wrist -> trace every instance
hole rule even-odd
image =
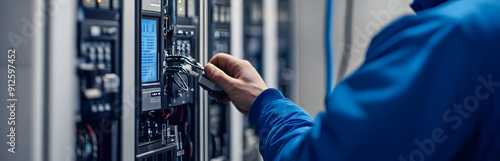
[[[258,95],[255,99],[250,107],[249,111],[249,115],[250,123],[257,125],[260,116],[263,110],[264,111],[267,107],[268,109],[269,104],[274,101],[277,100],[285,98],[279,90],[272,88],[267,88]]]

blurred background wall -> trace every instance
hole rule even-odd
[[[409,6],[414,0],[335,0],[333,32],[333,40],[335,60],[335,77],[337,83],[353,72],[363,63],[368,46],[372,37],[381,29],[394,20],[404,15],[415,14]],[[324,102],[325,88],[325,51],[324,42],[325,10],[326,0],[313,0],[307,1],[295,0],[296,16],[294,20],[296,41],[295,46],[297,66],[297,91],[295,94],[295,102],[306,110],[314,117],[321,111],[325,110]]]

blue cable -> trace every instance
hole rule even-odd
[[[325,35],[324,39],[325,43],[326,66],[326,98],[327,98],[333,93],[334,85],[334,59],[332,43],[331,44],[332,38],[332,26],[333,8],[334,4],[333,0],[327,0],[326,11],[325,20],[326,18],[325,25]]]

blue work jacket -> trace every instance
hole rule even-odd
[[[337,85],[333,93],[325,98],[326,111],[318,114],[315,120],[303,109],[282,96],[278,90],[268,89],[261,93],[252,104],[250,112],[250,122],[256,126],[260,139],[260,152],[265,160],[299,160],[303,161],[336,160],[397,160],[401,161],[440,160],[500,160],[500,0],[456,0],[446,2],[438,6],[398,19],[379,32],[373,39],[367,52],[365,61],[358,70]]]

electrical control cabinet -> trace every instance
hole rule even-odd
[[[30,84],[18,84],[20,97],[24,100],[19,106],[32,108],[20,108],[18,112],[33,117],[18,117],[17,126],[19,141],[16,158],[23,160],[128,161],[189,161],[260,160],[257,132],[231,104],[221,104],[209,97],[209,93],[198,86],[198,79],[203,72],[203,67],[216,53],[225,53],[249,60],[261,74],[267,69],[263,68],[264,39],[269,42],[263,33],[263,0],[120,0],[78,0],[74,1],[42,0],[24,4],[16,2],[8,3],[34,10],[12,12],[23,16],[11,18],[14,25],[6,24],[10,34],[19,34],[33,30],[26,43],[15,44],[19,66],[19,77],[32,78],[27,80]],[[294,80],[293,69],[291,22],[290,0],[279,0],[279,31],[275,32],[279,38],[279,62],[274,61],[279,67],[281,77],[279,87],[288,98],[291,90],[290,80]]]
[[[293,28],[292,22],[293,18],[292,5],[292,0],[278,0],[278,54],[279,60],[278,64],[279,66],[278,70],[279,78],[278,86],[279,84],[279,89],[285,97],[293,100],[294,81],[296,76],[294,68],[294,54],[292,46],[293,42]]]
[[[78,5],[77,32],[77,47],[78,47],[76,59],[78,60],[77,69],[78,81],[80,92],[80,106],[77,113],[75,159],[82,161],[113,160],[120,160],[119,140],[121,97],[121,56],[121,0],[81,0]]]
[[[208,138],[207,142],[208,146],[208,160],[227,160],[230,158],[229,153],[230,147],[229,139],[230,141],[229,118],[229,106],[226,104],[221,104],[210,98],[208,98]],[[208,19],[207,23],[208,29],[208,57],[209,59],[218,53],[225,53],[230,54],[230,48],[231,34],[230,30],[231,20],[231,7],[230,0],[208,0]]]
[[[230,38],[231,32],[230,34],[231,11],[230,0],[210,0],[210,5],[208,10],[209,40],[209,57],[211,57],[218,53],[229,53],[230,49]]]
[[[244,46],[244,58],[250,62],[263,77],[263,0],[244,0],[244,11],[243,16],[244,36],[243,40]]]
[[[200,160],[200,152],[194,149],[200,146],[200,130],[198,120],[200,114],[199,89],[197,83],[197,79],[203,68],[198,62],[199,39],[198,35],[199,23],[197,10],[199,5],[197,1],[193,0],[140,0],[141,7],[135,23],[140,23],[136,43],[136,76],[139,80],[136,86],[136,96],[140,101],[136,105],[136,111],[138,115],[136,119],[136,161],[193,160]]]
[[[264,47],[263,40],[264,42],[263,27],[263,0],[244,0],[243,19],[243,25],[244,29],[243,34],[243,39],[244,59],[248,60],[254,67],[264,79],[263,70],[263,53]],[[246,118],[244,122],[243,143],[243,152],[244,150],[243,159],[245,161],[260,161],[261,159],[258,147],[259,145],[259,139],[256,128],[250,124]]]

